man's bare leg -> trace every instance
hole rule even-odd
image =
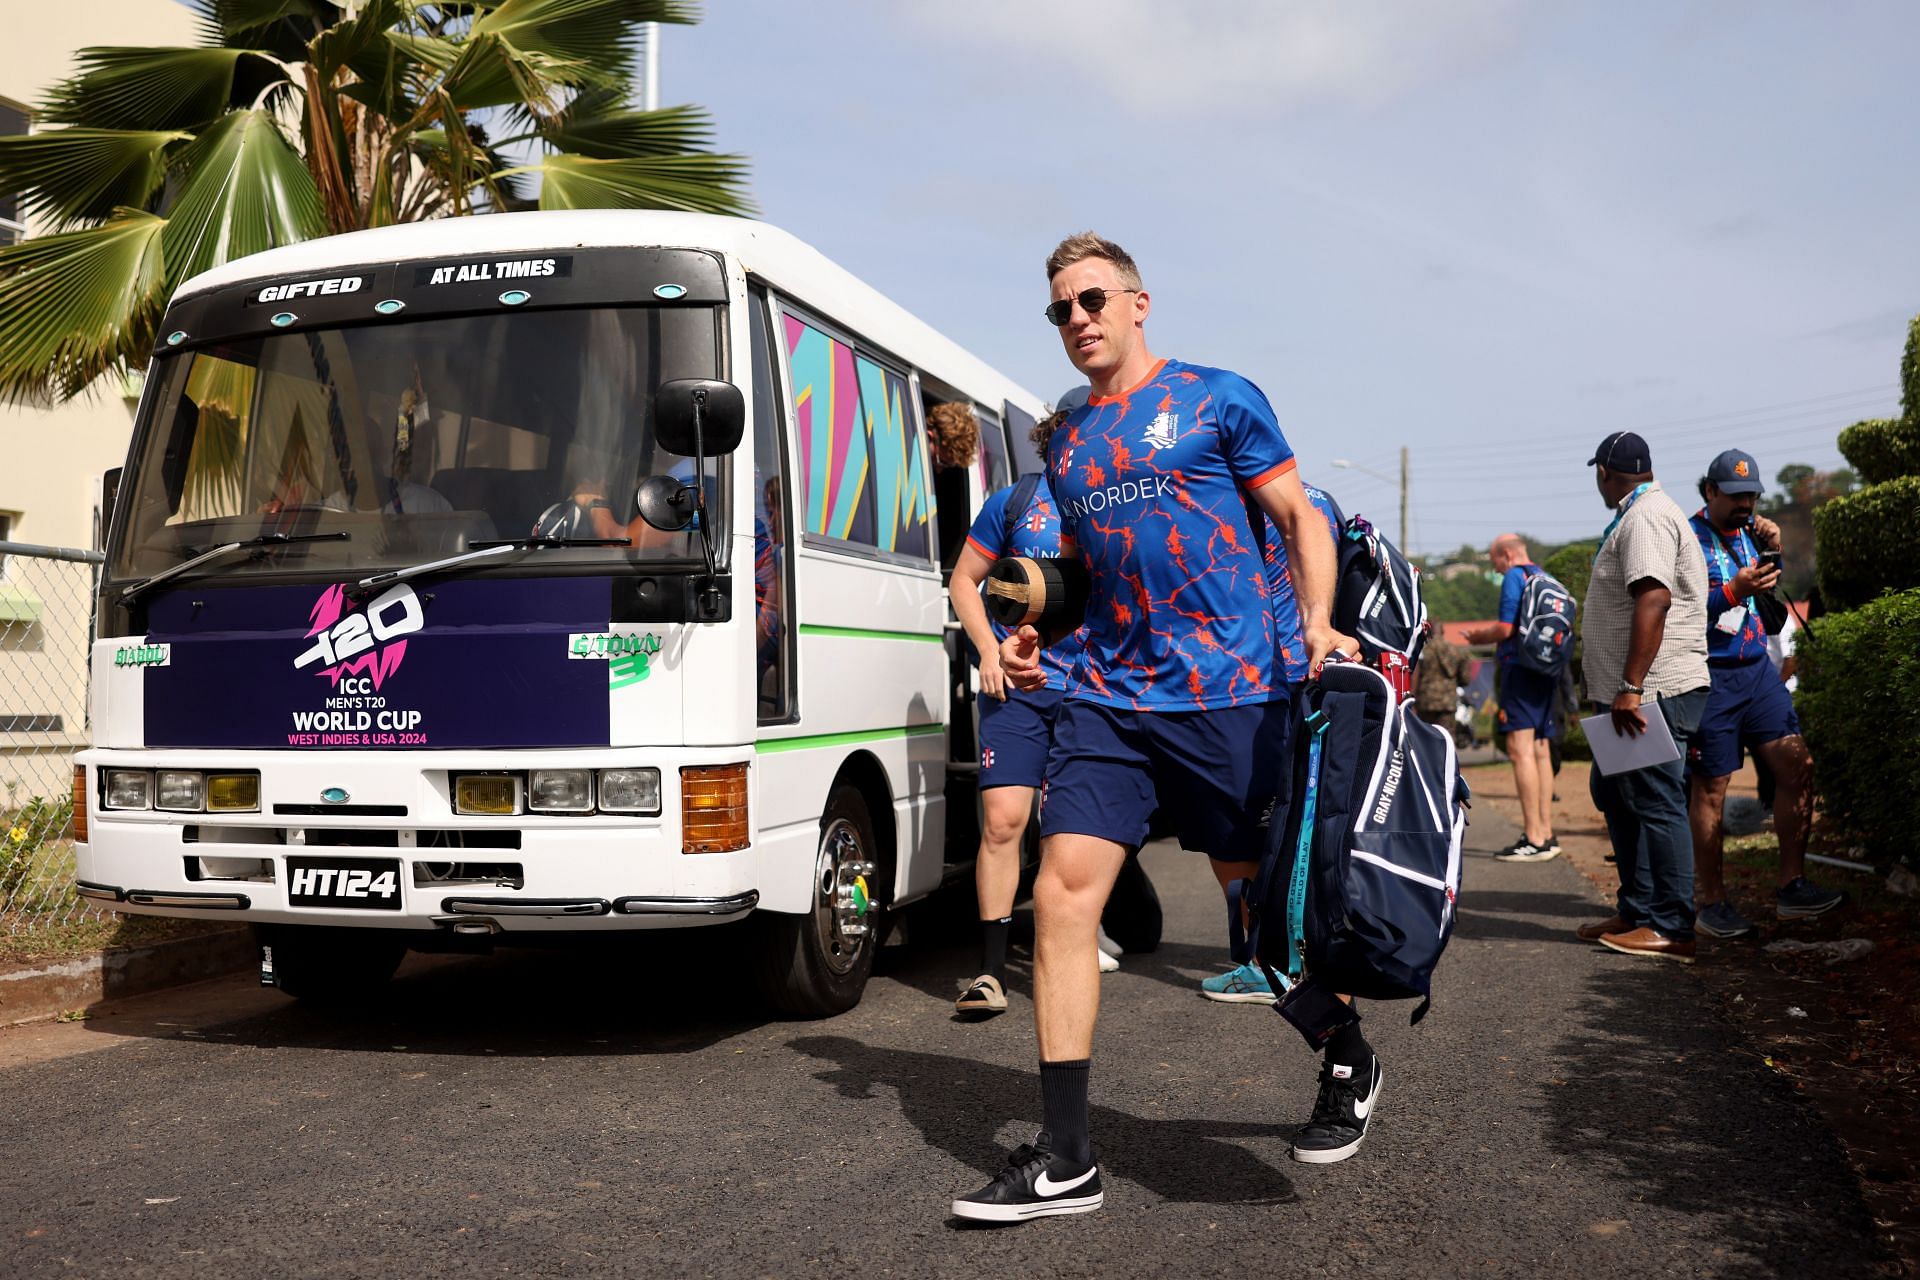
[[[1542,773],[1536,749],[1538,736],[1533,729],[1515,729],[1507,733],[1507,746],[1523,818],[1524,836],[1537,847],[1544,846],[1551,832],[1540,822],[1539,815],[1543,810]],[[1545,771],[1545,786],[1551,788],[1550,765]]]
[[[1034,890],[1036,940],[1034,970],[1036,1027],[1042,1063],[1087,1059],[1090,1055],[1099,1001],[1096,934],[1102,911],[1128,852],[1124,845],[1091,836],[1061,833],[1043,840],[1041,866]]]

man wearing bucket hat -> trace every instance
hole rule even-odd
[[[1645,731],[1651,714],[1663,718],[1683,757],[1700,724],[1711,683],[1706,662],[1706,566],[1686,516],[1654,479],[1649,447],[1639,434],[1624,431],[1608,434],[1589,461],[1602,499],[1616,513],[1600,539],[1581,622],[1587,697],[1600,712],[1610,713],[1614,732],[1634,736]],[[1694,959],[1693,844],[1688,819],[1684,765],[1679,761],[1609,774],[1590,774],[1592,799],[1605,818],[1620,877],[1616,916],[1578,929],[1581,937],[1623,954],[1690,962]]]
[[[1708,568],[1707,631],[1711,690],[1698,734],[1688,753],[1691,788],[1689,809],[1696,861],[1697,930],[1714,937],[1733,938],[1752,933],[1754,927],[1728,900],[1722,874],[1723,812],[1729,780],[1747,749],[1775,775],[1774,814],[1781,858],[1775,911],[1782,920],[1819,915],[1843,903],[1846,894],[1821,888],[1805,878],[1805,852],[1811,816],[1811,762],[1790,696],[1767,657],[1767,630],[1757,601],[1772,591],[1779,579],[1778,557],[1763,557],[1751,535],[1757,498],[1763,490],[1756,459],[1737,448],[1716,455],[1698,486],[1705,504],[1690,520]]]

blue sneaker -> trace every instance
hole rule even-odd
[[[1777,915],[1782,919],[1806,918],[1820,915],[1847,902],[1847,894],[1841,891],[1822,889],[1803,876],[1798,877],[1777,891]]]
[[[1201,986],[1202,994],[1209,999],[1222,1002],[1271,1004],[1275,999],[1275,994],[1263,971],[1255,964],[1245,963],[1227,972],[1202,981]]]

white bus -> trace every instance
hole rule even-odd
[[[407,949],[455,949],[522,937],[747,922],[768,997],[786,1012],[823,1015],[855,1004],[871,971],[879,917],[969,866],[975,849],[971,684],[943,596],[946,573],[984,494],[1005,484],[1042,402],[787,233],[755,221],[638,211],[468,217],[326,238],[235,261],[186,283],[167,309],[114,509],[92,653],[93,745],[75,769],[80,892],[124,912],[255,921],[266,975],[290,994],[342,1000],[387,981]],[[975,465],[938,469],[929,462],[924,415],[942,401],[970,405],[982,431]]]

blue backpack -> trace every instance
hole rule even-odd
[[[1376,999],[1420,999],[1411,1019],[1418,1023],[1430,1006],[1431,976],[1454,927],[1469,792],[1449,733],[1416,717],[1411,699],[1398,700],[1386,675],[1360,662],[1327,662],[1318,681],[1304,687],[1296,730],[1295,768],[1271,814],[1267,849],[1254,880],[1239,882],[1249,924],[1243,935],[1238,910],[1229,910],[1236,961],[1257,957],[1274,990],[1287,992],[1275,1005],[1318,1049],[1353,1013],[1333,993]]]
[[[1521,667],[1549,677],[1557,677],[1569,662],[1572,650],[1573,628],[1577,605],[1568,589],[1554,577],[1540,568],[1526,578],[1516,614],[1514,633],[1517,663]]]

